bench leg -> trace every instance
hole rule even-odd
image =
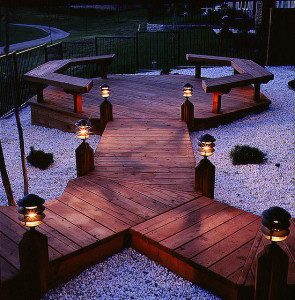
[[[201,76],[201,65],[200,64],[196,64],[195,67],[195,78],[200,78]]]
[[[102,64],[101,67],[101,78],[106,79],[107,77],[107,66]]]
[[[74,112],[77,113],[81,113],[82,111],[82,94],[75,94],[73,95],[74,99]]]
[[[215,113],[219,114],[221,109],[221,95],[223,94],[217,93],[213,93],[213,113]]]
[[[43,91],[43,86],[40,84],[39,84],[36,86],[37,90],[37,101],[38,103],[42,103],[44,102]]]
[[[257,103],[260,99],[260,84],[254,84],[254,101],[257,101]]]

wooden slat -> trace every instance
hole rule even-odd
[[[198,263],[206,267],[212,266],[214,264],[225,257],[230,254],[234,251],[247,243],[251,240],[253,240],[253,236],[255,235],[260,224],[260,220],[257,220],[245,226],[240,229],[221,241],[213,245],[208,249],[204,250],[203,252],[196,255],[192,258],[193,261]],[[250,252],[250,247],[249,250]]]
[[[86,232],[92,235],[99,240],[111,235],[113,232],[91,219],[85,215],[55,199],[53,199],[45,203],[46,210],[50,210],[62,217],[73,223],[79,227]]]
[[[191,258],[204,251],[207,249],[211,249],[212,246],[217,244],[218,242],[222,241],[226,238],[232,236],[235,232],[239,232],[242,228],[253,222],[257,220],[257,216],[244,212],[243,213],[228,221],[222,224],[216,228],[208,232],[204,235],[202,235],[180,247],[176,249],[177,253],[178,253],[186,257]]]
[[[15,267],[13,266],[5,260],[0,256],[0,271],[1,269],[0,276],[0,282],[4,282],[10,279],[15,277],[19,274],[19,270]]]
[[[191,226],[183,230],[176,234],[161,241],[162,245],[171,249],[175,249],[187,243],[201,235],[202,235],[216,227],[221,225],[231,219],[242,213],[242,211],[232,207],[226,207],[226,208],[209,217],[204,220],[197,220],[196,219],[197,223],[190,223]]]
[[[175,220],[175,219],[170,223],[155,230],[145,235],[154,240],[158,242],[167,238],[185,229],[191,225],[197,222],[207,218],[226,208],[226,204],[214,202],[197,210],[187,215]]]
[[[64,192],[60,201],[65,204],[74,209],[81,212],[88,217],[97,222],[110,230],[106,230],[106,236],[111,235],[115,232],[119,232],[129,228],[129,225],[123,221],[105,212],[82,200],[67,192]]]
[[[130,225],[134,225],[143,221],[144,219],[113,203],[89,191],[83,187],[83,178],[80,179],[82,180],[70,181],[64,191],[72,194],[102,210],[123,221]]]
[[[170,223],[191,213],[196,211],[202,207],[209,205],[213,203],[212,199],[205,197],[201,197],[197,199],[192,201],[191,201],[176,208],[158,216],[138,225],[132,228],[132,230],[144,235],[148,234]]]
[[[240,247],[236,249],[228,255],[214,264],[210,266],[210,270],[226,278],[232,275],[233,274],[242,267],[243,267],[247,258],[249,252],[253,243],[253,239],[251,239],[251,240],[244,244]]]

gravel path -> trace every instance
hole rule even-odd
[[[294,78],[294,67],[270,67],[267,69],[275,74],[275,79],[271,82],[262,86],[262,91],[272,102],[270,109],[258,115],[253,115],[227,125],[201,132],[190,134],[197,162],[201,159],[196,150],[197,137],[205,132],[213,135],[216,139],[215,154],[210,158],[216,167],[216,199],[259,215],[265,209],[273,205],[278,205],[288,210],[294,218],[295,214],[294,191],[294,108],[295,92],[288,87],[287,82]],[[47,293],[43,299],[218,299],[217,297],[184,280],[131,249],[126,250],[85,271],[81,275],[70,281]],[[69,179],[76,177],[74,149],[81,143],[73,134],[65,133],[55,129],[49,129],[30,125],[30,109],[27,107],[21,111],[21,119],[24,130],[27,155],[30,145],[54,154],[55,163],[44,171],[28,165],[30,192],[35,193],[46,199],[60,196]],[[14,193],[16,199],[22,197],[22,183],[20,158],[16,126],[14,117],[0,120],[0,134],[7,166]],[[233,166],[229,158],[229,151],[237,144],[247,144],[257,147],[267,153],[268,160],[265,164],[257,165]],[[202,70],[203,76],[213,77],[223,75],[228,75],[232,72],[230,68],[206,68]],[[0,182],[0,203],[5,206],[6,198],[2,182]],[[95,150],[99,140],[99,136],[94,136],[88,141]],[[189,69],[173,71],[182,74],[193,74],[195,70]],[[280,164],[279,168],[274,164]]]
[[[53,41],[57,40],[62,39],[70,35],[70,33],[54,27],[50,27],[41,25],[39,25],[19,24],[11,23],[13,25],[31,27],[38,28],[50,34],[46,37],[42,38],[28,41],[19,43],[13,44],[9,46],[9,51],[16,51],[29,48],[36,46]],[[0,48],[0,54],[4,54],[4,46]]]

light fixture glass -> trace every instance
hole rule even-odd
[[[45,200],[38,196],[34,194],[28,194],[18,201],[19,208],[18,211],[21,215],[18,217],[22,224],[22,225],[33,228],[41,224],[42,224],[45,214],[42,212],[46,209],[43,205],[45,201]]]
[[[183,88],[183,96],[188,100],[192,95],[193,86],[189,83],[186,83]]]
[[[101,85],[101,91],[102,97],[107,99],[109,97],[110,93],[110,89],[109,85],[105,84]]]
[[[215,144],[213,143],[216,141],[214,137],[209,134],[205,134],[198,138],[199,142],[198,144],[199,148],[198,149],[200,155],[205,157],[206,158],[209,156],[213,155],[214,151],[215,151],[214,148]]]
[[[91,133],[90,130],[92,125],[89,121],[85,119],[81,119],[75,124],[76,126],[76,134],[78,138],[84,141],[89,138]]]
[[[276,207],[271,207],[263,212],[262,215],[263,217],[261,230],[265,238],[273,242],[277,242],[282,241],[286,239],[289,233],[290,220],[291,216],[286,210],[280,207],[274,206]]]

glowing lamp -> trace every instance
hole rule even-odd
[[[90,137],[90,131],[92,124],[88,121],[85,119],[81,119],[75,124],[76,126],[76,134],[78,137],[80,139],[84,141]]]
[[[188,83],[184,85],[183,90],[183,96],[188,100],[192,95],[193,86],[189,83]]]
[[[43,212],[46,209],[43,205],[45,201],[45,200],[34,194],[29,194],[20,199],[17,203],[19,207],[18,211],[21,215],[18,217],[21,222],[22,225],[29,227],[32,229],[37,226],[41,224],[43,219],[44,219],[45,215]]]
[[[109,85],[105,84],[104,83],[101,87],[101,89],[102,97],[107,99],[109,97],[110,93],[110,89]]]
[[[263,217],[261,230],[265,238],[273,242],[275,242],[282,241],[286,239],[290,231],[289,232],[290,221],[291,215],[284,209],[280,207],[274,206],[276,207],[271,207],[263,212],[262,215]]]
[[[199,148],[198,150],[200,155],[205,157],[206,158],[209,156],[213,155],[214,150],[215,151],[213,147],[215,146],[214,142],[216,141],[214,137],[209,134],[205,134],[198,138],[199,142],[198,144]]]

